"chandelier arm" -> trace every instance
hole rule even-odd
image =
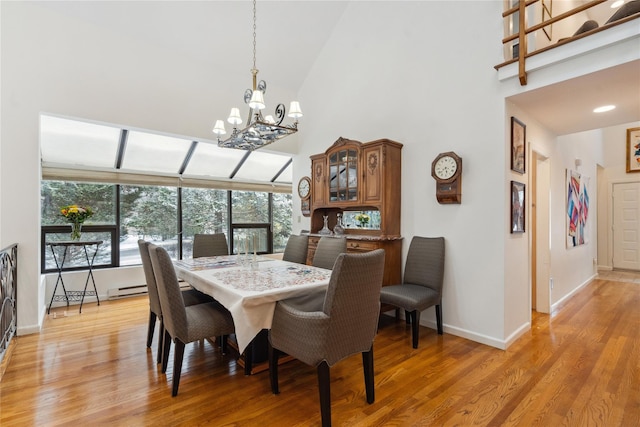
[[[277,120],[275,124],[280,125],[284,119],[284,118],[286,114],[286,110],[284,104],[281,103],[276,106],[275,112]]]

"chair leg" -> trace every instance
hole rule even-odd
[[[245,348],[244,357],[244,375],[247,376],[251,375],[252,370],[253,352],[253,342],[252,342]]]
[[[228,335],[222,335],[220,338],[220,342],[221,352],[224,356],[227,352],[228,336]]]
[[[279,394],[278,375],[278,363],[279,351],[273,348],[269,341],[268,348],[269,370],[270,383],[273,394]]]
[[[151,346],[154,333],[155,326],[156,320],[156,314],[152,311],[150,310],[148,329],[147,342],[147,348],[150,348]]]
[[[157,360],[157,364],[158,364],[162,363],[162,359],[163,355],[164,347],[165,331],[163,322],[161,317],[158,318],[159,322],[159,330],[158,341]]]
[[[413,348],[416,349],[418,348],[419,334],[420,318],[420,314],[421,314],[419,310],[415,310],[411,312],[412,330],[412,340]]]
[[[179,385],[184,352],[185,347],[185,343],[184,343],[178,339],[175,340],[174,355],[173,380],[172,397],[175,397],[178,393],[178,389]]]
[[[172,339],[168,331],[165,329],[164,337],[163,341],[163,345],[162,368],[162,373],[166,373],[168,363],[168,359],[171,345],[171,341]]]
[[[435,305],[436,313],[437,327],[437,331],[439,335],[443,335],[442,311],[441,305],[442,304]]]
[[[366,393],[367,403],[371,404],[375,401],[374,378],[373,355],[373,345],[370,350],[362,353],[364,374]]]
[[[319,389],[321,412],[322,427],[331,427],[331,411],[330,388],[330,368],[325,360],[318,365],[317,370]]]
[[[410,324],[411,322],[411,316],[409,311],[405,310],[405,318],[406,324]]]

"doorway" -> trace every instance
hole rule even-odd
[[[530,182],[531,188],[531,271],[531,309],[541,313],[550,313],[551,304],[550,277],[550,243],[549,239],[550,207],[550,167],[548,158],[532,150]]]
[[[640,271],[640,182],[631,182],[627,183],[613,183],[613,269],[637,270]]]

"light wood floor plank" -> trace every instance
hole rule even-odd
[[[366,405],[361,355],[351,356],[331,368],[332,415],[335,426],[584,426],[628,426],[640,424],[640,282],[623,282],[616,280],[596,280],[582,289],[550,315],[532,313],[532,328],[505,352],[447,334],[439,337],[433,329],[421,328],[420,349],[412,349],[409,325],[384,316],[374,346],[376,402]],[[0,426],[125,425],[129,426],[170,425],[314,426],[320,424],[316,370],[295,360],[280,366],[280,396],[271,394],[267,372],[247,377],[231,355],[222,355],[218,346],[209,340],[187,345],[178,397],[171,398],[172,361],[165,376],[155,362],[156,336],[151,350],[145,347],[149,305],[146,296],[86,305],[81,316],[75,308],[55,310],[56,318],[47,317],[41,334],[19,337],[0,385]]]

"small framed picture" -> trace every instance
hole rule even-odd
[[[511,117],[511,169],[516,172],[523,174],[525,173],[526,133],[526,125],[514,117]]]
[[[525,230],[525,184],[515,181],[511,181],[511,222],[510,233],[523,233]]]
[[[636,172],[640,172],[640,127],[634,128],[627,129],[626,159],[626,173]]]

